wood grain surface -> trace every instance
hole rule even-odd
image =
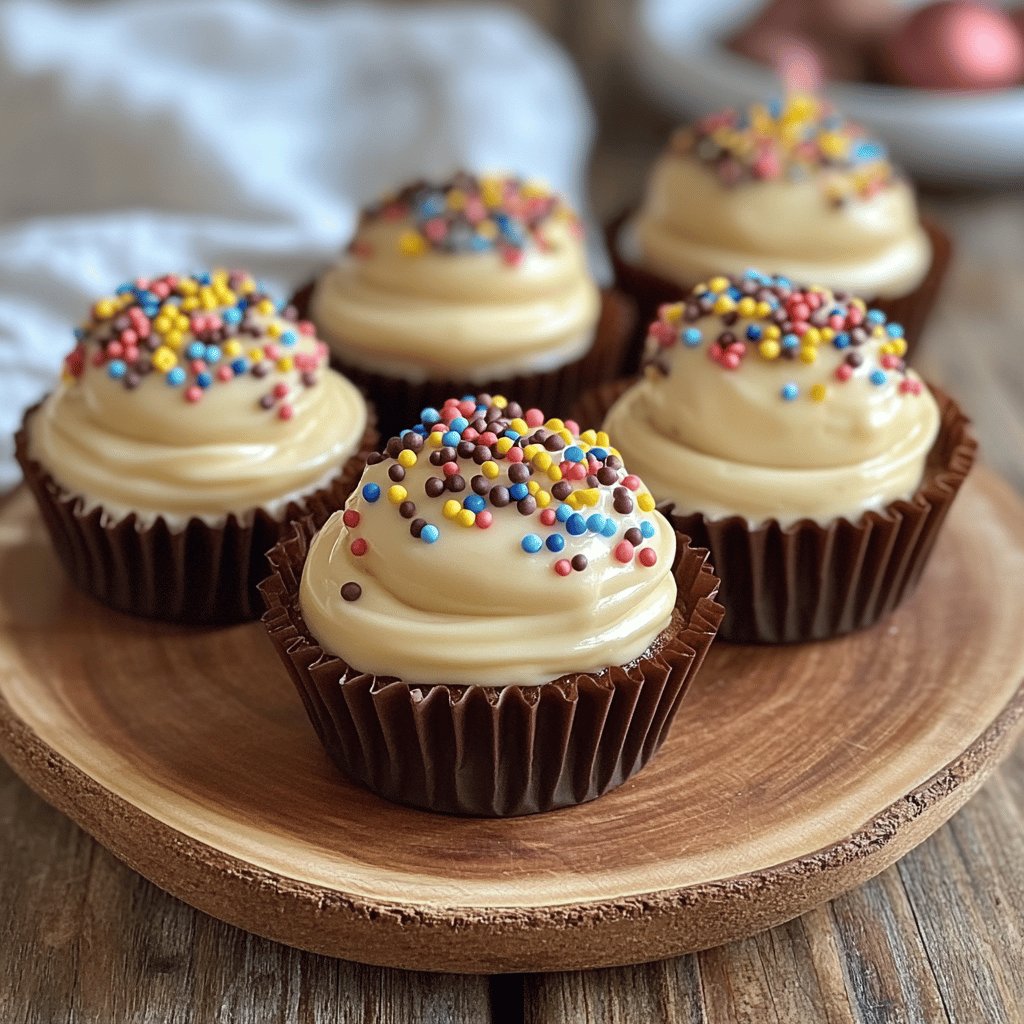
[[[1024,1016],[1024,749],[1021,745],[949,824],[877,878],[796,920],[744,941],[650,965],[573,973],[494,978],[421,974],[365,967],[289,949],[216,922],[143,881],[31,792],[0,762],[0,1020],[5,1024],[164,1024],[410,1021],[513,1024],[659,1024],[847,1024],[1020,1024]],[[919,361],[924,373],[956,393],[977,421],[984,459],[1024,490],[1024,364],[1019,337],[1024,320],[1024,193],[1006,192],[925,197],[925,206],[949,228],[957,243],[956,263]],[[587,61],[587,82],[601,112],[602,128],[592,172],[594,208],[603,217],[635,199],[644,171],[672,122],[639,98],[612,52],[629,11],[623,0],[595,0],[582,12],[553,0],[522,0],[522,5]]]

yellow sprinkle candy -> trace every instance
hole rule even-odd
[[[739,300],[737,307],[737,312],[741,317],[752,318],[756,313],[757,303],[755,299],[749,296],[745,296]]]
[[[276,365],[278,370],[282,372],[289,372],[294,369],[294,359],[290,356],[282,356],[277,361]]]
[[[510,429],[521,435],[525,434],[530,429],[523,419],[517,417],[510,420],[508,425]]]
[[[564,421],[558,418],[550,418],[545,424],[545,428],[552,431],[561,431],[564,427]]]
[[[200,294],[199,301],[203,309],[210,311],[215,310],[218,305],[218,300],[212,290],[208,289],[203,289]]]
[[[552,456],[545,450],[541,450],[532,457],[532,465],[542,472],[548,470],[552,463]]]
[[[427,435],[427,443],[433,447],[438,448],[442,446],[443,437],[441,432],[437,431],[433,431]]]
[[[574,492],[578,495],[580,503],[586,506],[591,507],[596,506],[600,499],[600,491],[596,488],[587,488]]]
[[[678,303],[665,305],[660,308],[659,313],[668,323],[677,324],[681,322],[683,314],[684,308],[683,304]]]
[[[177,282],[177,289],[182,295],[189,296],[197,294],[199,290],[199,284],[191,278],[183,277]]]
[[[243,350],[242,345],[238,339],[230,339],[224,343],[223,348],[224,355],[230,358],[234,358],[240,356]]]
[[[492,404],[500,409],[504,409],[508,406],[508,401],[506,397],[502,395],[492,396]]]
[[[835,331],[830,327],[824,327],[819,330],[822,342],[831,342],[835,335]]]
[[[781,351],[781,347],[778,341],[774,339],[764,339],[759,343],[758,348],[760,355],[767,360],[773,360],[778,358]]]
[[[442,510],[443,516],[448,519],[455,519],[462,510],[462,505],[456,500],[450,499],[444,503]]]
[[[223,268],[216,268],[211,275],[211,280],[214,286],[221,285],[226,285],[228,277],[227,271]]]
[[[568,505],[575,510],[578,510],[581,504],[580,491],[574,491],[569,494],[565,500]]]
[[[272,301],[268,299],[264,299],[256,304],[256,311],[262,315],[269,316],[274,313],[274,306]]]
[[[448,208],[454,211],[460,211],[465,208],[467,195],[461,190],[453,188],[447,193],[446,202]]]
[[[828,392],[827,386],[821,383],[816,383],[810,389],[810,396],[813,401],[817,402],[821,402],[826,399]]]
[[[498,466],[495,462],[488,460],[481,465],[481,470],[484,476],[492,480],[498,476],[500,471]]]
[[[197,310],[200,306],[200,301],[198,297],[194,295],[183,297],[180,307],[184,312],[189,312]]]
[[[831,132],[820,133],[818,140],[818,145],[823,155],[833,159],[838,159],[844,157],[848,151],[849,143],[849,139],[845,136],[839,133]]]
[[[524,454],[524,459],[527,461],[532,461],[537,453],[543,450],[543,446],[537,443],[532,443],[525,446],[523,450]]]
[[[713,310],[717,315],[724,315],[735,311],[736,303],[732,298],[725,294],[720,294],[716,299],[714,303]]]
[[[572,434],[568,429],[563,427],[563,428],[556,432],[568,446],[574,443],[574,438]]]
[[[637,498],[637,503],[640,509],[645,512],[649,512],[654,510],[656,506],[655,500],[649,492],[641,492]]]
[[[814,327],[809,327],[804,333],[801,340],[806,345],[819,345],[821,342],[821,335],[818,329]]]
[[[537,503],[538,507],[542,509],[548,507],[551,501],[551,496],[549,492],[544,490],[538,490],[534,496]]]
[[[266,325],[265,329],[268,336],[274,338],[280,337],[283,332],[281,325],[275,321]]]
[[[756,316],[760,319],[764,319],[770,316],[772,311],[771,306],[767,301],[758,301],[756,308]]]
[[[513,446],[513,441],[511,438],[503,437],[497,440],[494,447],[497,453],[503,455],[507,453]]]
[[[177,349],[183,346],[185,334],[182,330],[173,330],[165,333],[165,343],[173,349]]]
[[[399,484],[393,484],[388,488],[387,495],[389,502],[395,505],[399,505],[408,498],[408,492],[406,488]]]
[[[415,452],[409,449],[403,449],[399,454],[397,460],[402,467],[406,468],[410,468],[416,465],[417,461],[417,456]]]
[[[176,366],[178,360],[174,352],[168,346],[159,346],[153,353],[151,358],[152,364],[159,372],[166,373]]]
[[[457,522],[464,527],[474,527],[476,516],[470,509],[462,508],[455,517]]]
[[[246,295],[250,294],[255,291],[256,285],[255,280],[248,276],[238,287],[238,290],[241,294]]]
[[[522,184],[521,191],[523,197],[529,199],[540,199],[545,198],[550,194],[550,190],[544,182],[538,179],[529,179]]]
[[[481,178],[480,187],[481,198],[488,207],[495,207],[500,206],[503,200],[503,191],[501,179],[493,176]]]
[[[562,480],[563,476],[562,472],[559,467],[553,463],[546,471],[548,477],[553,483]]]
[[[800,353],[800,357],[801,361],[807,364],[814,363],[818,357],[818,353],[816,348],[812,346],[801,346]]]
[[[894,354],[900,357],[904,356],[907,351],[907,341],[903,338],[898,338],[893,340]]]
[[[589,445],[593,445],[597,443],[596,435],[596,431],[592,429],[588,429],[580,435],[580,440]]]
[[[497,237],[498,229],[496,225],[490,221],[483,221],[476,225],[476,232],[482,237],[486,239],[493,239]]]
[[[604,431],[597,431],[596,442],[598,447],[608,448],[610,445],[610,439],[608,434]]]
[[[763,328],[764,336],[768,339],[778,340],[782,336],[781,328],[775,324],[770,324]]]
[[[258,362],[264,359],[264,351],[260,348],[252,348],[249,353],[249,358],[254,362]]]
[[[535,496],[538,491],[540,487],[539,483],[535,480],[529,480],[527,483],[528,493]]]
[[[724,292],[730,287],[730,283],[727,277],[723,276],[717,276],[708,281],[708,288],[714,292]]]
[[[108,319],[114,316],[118,310],[117,299],[105,298],[96,302],[93,308],[94,315],[98,319]]]

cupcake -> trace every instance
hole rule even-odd
[[[937,294],[949,257],[949,239],[934,225],[921,225],[912,186],[889,161],[884,145],[815,97],[793,96],[788,101],[716,113],[676,132],[652,171],[641,208],[612,225],[609,241],[620,285],[637,299],[642,324],[653,321],[660,303],[679,300],[695,285],[718,273],[740,274],[750,267],[764,268],[798,280],[854,291],[904,325],[908,341],[915,342]],[[639,360],[643,337],[639,335],[633,355]]]
[[[391,800],[434,811],[481,816],[518,816],[588,801],[624,782],[656,753],[716,631],[723,609],[713,600],[718,585],[705,556],[674,533],[640,480],[628,472],[605,436],[485,393],[425,409],[415,427],[390,440],[381,456],[371,456],[356,492],[317,534],[307,521],[270,554],[276,573],[261,586],[269,609],[263,619],[327,751],[346,775]]]
[[[256,617],[262,609],[256,585],[266,573],[265,554],[292,518],[309,516],[321,523],[345,502],[377,437],[370,408],[353,384],[327,367],[327,351],[308,322],[298,321],[292,309],[280,310],[248,274],[220,271],[192,276],[167,276],[126,284],[94,304],[65,363],[63,379],[41,403],[28,411],[16,439],[16,453],[66,571],[77,585],[116,610],[183,622],[220,623]]]
[[[650,331],[643,377],[635,386],[609,386],[582,402],[579,413],[601,417],[631,468],[642,476],[679,533],[710,549],[727,611],[721,634],[731,640],[777,643],[826,638],[873,624],[911,592],[924,568],[941,524],[973,461],[975,446],[966,418],[950,397],[927,385],[905,365],[903,329],[855,297],[750,271],[738,278],[716,277],[694,289],[685,302],[664,307]]]
[[[521,396],[522,403],[558,407],[574,399],[581,387],[617,374],[624,340],[632,322],[631,305],[613,293],[602,294],[588,270],[581,223],[571,209],[545,186],[508,176],[477,177],[464,172],[441,184],[415,183],[363,211],[355,235],[343,256],[314,284],[308,313],[331,350],[335,365],[363,387],[377,404],[383,427],[394,432],[414,422],[420,410],[454,394],[501,390]]]

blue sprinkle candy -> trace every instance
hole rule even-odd
[[[582,515],[575,512],[571,514],[566,522],[566,529],[569,534],[573,536],[579,536],[583,534],[587,531],[587,525]]]
[[[799,347],[800,342],[798,336],[792,333],[788,333],[783,336],[781,344],[784,349],[794,349]]]
[[[280,340],[281,344],[287,347],[292,347],[296,345],[298,340],[298,336],[295,331],[289,330],[281,333]]]
[[[891,323],[887,325],[886,331],[889,337],[894,338],[902,338],[904,335],[904,328],[898,323]]]
[[[751,323],[746,330],[746,336],[748,340],[756,342],[762,338],[762,330],[760,326]]]
[[[245,374],[248,369],[248,363],[246,359],[242,358],[237,358],[230,364],[233,372],[237,376]]]
[[[882,311],[877,309],[871,309],[864,315],[867,322],[878,325],[885,323],[886,317]]]
[[[869,376],[870,383],[876,386],[881,386],[885,384],[887,380],[887,376],[883,370],[879,369],[874,369]]]
[[[832,343],[835,348],[841,350],[848,348],[851,343],[850,335],[846,332],[840,332],[834,336]]]
[[[107,369],[108,375],[114,379],[119,379],[125,376],[127,369],[127,365],[123,360],[115,359],[108,364]]]
[[[613,537],[617,532],[618,527],[614,520],[610,517],[607,517],[604,523],[601,531],[601,535],[607,538]]]
[[[460,416],[453,419],[450,424],[450,431],[457,431],[461,434],[469,425],[469,421],[464,417]]]
[[[184,384],[187,378],[185,370],[181,366],[172,368],[167,374],[166,379],[168,385],[178,387]]]
[[[205,347],[204,359],[209,363],[217,363],[221,357],[221,349],[216,345],[211,344]]]
[[[222,317],[225,322],[229,324],[236,324],[240,323],[243,317],[241,310],[234,308],[228,308],[222,313]]]
[[[454,447],[458,445],[461,439],[461,434],[458,432],[453,430],[445,431],[442,437],[442,442],[444,446]]]
[[[206,347],[202,342],[194,341],[189,345],[186,353],[188,358],[194,360],[205,359]]]
[[[702,332],[697,327],[689,327],[682,333],[682,340],[687,347],[695,347],[700,345],[702,341]]]
[[[785,384],[781,390],[781,397],[787,401],[793,401],[799,396],[799,388],[795,383],[791,382]]]
[[[643,520],[640,525],[640,529],[642,534],[645,538],[650,539],[655,535],[655,526],[648,520]]]
[[[584,460],[584,453],[576,444],[565,448],[563,455],[564,459],[571,462],[580,462]]]
[[[430,426],[440,421],[440,414],[436,408],[428,407],[421,411],[420,417],[423,424]]]
[[[518,502],[529,495],[529,490],[527,484],[524,482],[519,482],[512,485],[509,489],[509,495],[513,500]]]
[[[565,523],[574,513],[572,507],[567,504],[561,504],[556,510],[556,519],[560,522]]]
[[[420,539],[429,544],[435,543],[439,537],[439,530],[434,524],[426,524],[422,529],[420,535]]]
[[[207,372],[203,371],[196,375],[196,384],[203,389],[209,388],[213,382],[213,376]]]
[[[555,553],[562,551],[565,545],[565,539],[559,534],[553,534],[548,536],[546,543],[547,548],[552,552]]]
[[[599,513],[594,513],[587,518],[586,523],[588,530],[595,533],[600,533],[604,525],[605,517]]]
[[[524,536],[521,541],[521,546],[524,551],[532,554],[540,551],[543,546],[542,538],[536,534],[531,533]]]
[[[464,499],[463,506],[473,512],[478,513],[484,510],[486,506],[486,501],[481,495],[473,494]]]
[[[381,491],[380,487],[377,483],[372,482],[365,484],[362,490],[362,495],[368,502],[373,503],[377,501],[380,497]]]
[[[603,461],[607,458],[609,453],[606,449],[599,447],[591,447],[589,454],[599,461]]]

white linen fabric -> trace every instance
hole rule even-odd
[[[594,120],[569,58],[526,18],[499,7],[390,9],[366,5],[308,8],[248,0],[201,0],[84,6],[22,0],[0,6],[0,377],[6,386],[0,408],[0,491],[17,483],[12,438],[24,409],[47,391],[92,300],[128,278],[221,265],[246,267],[281,294],[324,267],[348,237],[360,205],[389,188],[420,176],[445,175],[457,167],[505,169],[543,178],[581,209],[585,166]]]

